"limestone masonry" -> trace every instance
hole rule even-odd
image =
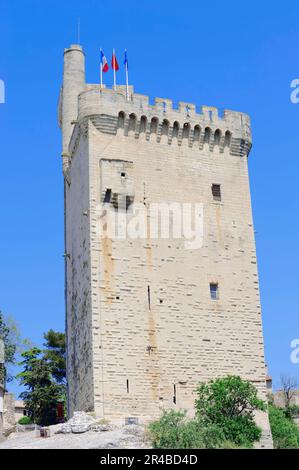
[[[127,98],[125,87],[119,86],[114,90],[85,83],[85,59],[81,46],[73,45],[64,52],[64,74],[59,106],[59,117],[63,140],[63,171],[65,182],[65,249],[67,360],[69,411],[71,415],[76,411],[94,411],[96,416],[116,422],[147,422],[159,416],[162,409],[187,409],[191,415],[194,407],[195,391],[198,382],[229,374],[236,374],[251,381],[258,389],[261,397],[266,400],[266,375],[256,254],[249,185],[247,159],[251,146],[251,131],[249,115],[227,110],[221,115],[216,108],[203,106],[199,112],[192,103],[180,102],[177,110],[170,100],[157,98],[152,105],[147,96],[135,93],[131,86]],[[100,237],[99,229],[101,219],[113,211],[133,214],[134,206],[140,204],[147,208],[153,203],[174,203],[203,204],[203,246],[196,249],[186,249],[184,238],[152,238],[149,233],[143,238]],[[256,417],[264,432],[262,446],[272,446],[267,414],[261,414]],[[119,206],[119,198],[126,202]]]

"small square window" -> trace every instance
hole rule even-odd
[[[125,172],[121,172],[121,177],[124,178],[126,177],[126,173]]]
[[[210,295],[212,300],[218,300],[219,297],[219,293],[218,284],[214,283],[211,283],[210,286]]]
[[[216,201],[221,201],[221,188],[220,184],[212,184],[212,191],[213,199]]]

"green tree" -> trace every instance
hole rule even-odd
[[[269,405],[269,418],[273,440],[274,448],[279,449],[295,448],[299,448],[299,429],[291,417],[288,417],[285,410],[276,407],[272,404],[273,405]]]
[[[161,418],[150,425],[149,430],[154,448],[182,448],[186,449],[199,448],[227,448],[252,447],[253,442],[258,441],[261,436],[261,431],[254,422],[254,414],[255,410],[266,410],[266,404],[257,397],[257,391],[251,383],[236,376],[229,376],[204,383],[200,383],[197,390],[197,398],[195,404],[196,412],[195,419],[187,420],[185,411],[173,411],[164,412]]]
[[[24,400],[26,409],[36,424],[45,425],[50,425],[56,423],[56,410],[57,402],[63,400],[65,395],[65,385],[57,382],[53,375],[53,363],[44,355],[42,350],[37,348],[32,348],[22,354],[23,361],[20,364],[24,370],[18,374],[20,384],[28,389],[20,394],[20,398]]]
[[[66,347],[65,334],[61,332],[57,332],[52,329],[45,333],[43,338],[47,341],[43,344],[46,348],[44,351],[44,356],[51,365],[53,378],[57,381],[57,383],[65,384],[66,380]]]
[[[197,419],[206,424],[212,424],[218,426],[224,434],[226,440],[241,446],[251,446],[253,442],[258,441],[261,436],[261,431],[256,424],[254,418],[254,412],[257,410],[266,410],[266,406],[264,402],[257,397],[257,391],[251,383],[243,380],[237,376],[227,376],[227,377],[215,379],[205,383],[200,383],[197,389],[197,398],[195,404]]]
[[[4,384],[13,380],[13,375],[10,371],[10,366],[14,365],[16,362],[17,355],[21,353],[24,349],[30,345],[30,342],[26,339],[22,339],[20,331],[18,326],[15,321],[12,317],[6,317],[0,310],[0,339],[2,339],[4,344],[4,365],[0,365],[0,382]]]

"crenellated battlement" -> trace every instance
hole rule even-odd
[[[217,147],[220,153],[224,152],[226,147],[232,155],[241,156],[248,156],[251,146],[251,135],[250,120],[247,114],[226,110],[221,114],[216,107],[202,106],[198,112],[195,104],[181,101],[176,109],[171,99],[155,98],[153,105],[148,96],[134,93],[133,86],[129,91],[129,99],[127,99],[125,87],[119,85],[116,90],[103,88],[98,85],[86,85],[84,90],[78,96],[78,125],[82,131],[86,131],[88,120],[92,121],[95,127],[101,132],[113,135],[123,135],[134,138],[166,143],[170,145],[185,145],[191,148],[208,149],[212,151]],[[70,153],[73,153],[78,137],[78,127],[74,130],[70,145]]]
[[[180,101],[177,110],[173,105],[172,100],[157,97],[152,105],[147,95],[134,94],[133,87],[130,87],[129,99],[127,99],[125,87],[119,85],[116,90],[102,88],[98,85],[86,85],[85,90],[78,95],[78,120],[70,142],[70,153],[74,153],[79,135],[79,129],[86,133],[88,120],[91,120],[96,128],[102,133],[114,135],[123,135],[134,138],[166,143],[170,145],[185,145],[192,148],[207,149],[212,151],[217,147],[220,153],[224,152],[226,147],[232,155],[245,156],[249,154],[251,146],[251,135],[250,120],[247,114],[226,110],[221,115],[217,108],[203,105],[198,113],[195,104]]]

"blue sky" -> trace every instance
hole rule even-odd
[[[290,341],[299,337],[298,312],[299,297],[298,278],[298,195],[298,140],[299,106],[290,102],[290,82],[299,76],[299,3],[286,1],[282,4],[251,0],[248,4],[233,1],[209,3],[191,0],[187,3],[167,0],[163,2],[74,0],[63,2],[56,0],[0,0],[0,35],[1,41],[0,78],[6,83],[6,104],[0,104],[0,153],[1,157],[0,190],[1,229],[0,234],[0,309],[17,320],[24,334],[37,344],[42,342],[42,333],[50,328],[62,330],[64,326],[63,215],[63,183],[61,171],[61,140],[57,122],[57,102],[61,81],[63,48],[77,41],[77,18],[81,17],[81,39],[87,58],[87,82],[98,82],[99,48],[103,48],[109,59],[114,46],[120,63],[124,47],[128,49],[131,81],[137,92],[162,97],[248,112],[252,120],[254,144],[249,162],[260,277],[266,356],[275,385],[279,384],[280,373],[285,372],[299,378],[299,364],[295,365],[290,362]],[[123,72],[119,72],[118,80],[124,82]],[[108,85],[112,83],[112,74],[109,74]]]

